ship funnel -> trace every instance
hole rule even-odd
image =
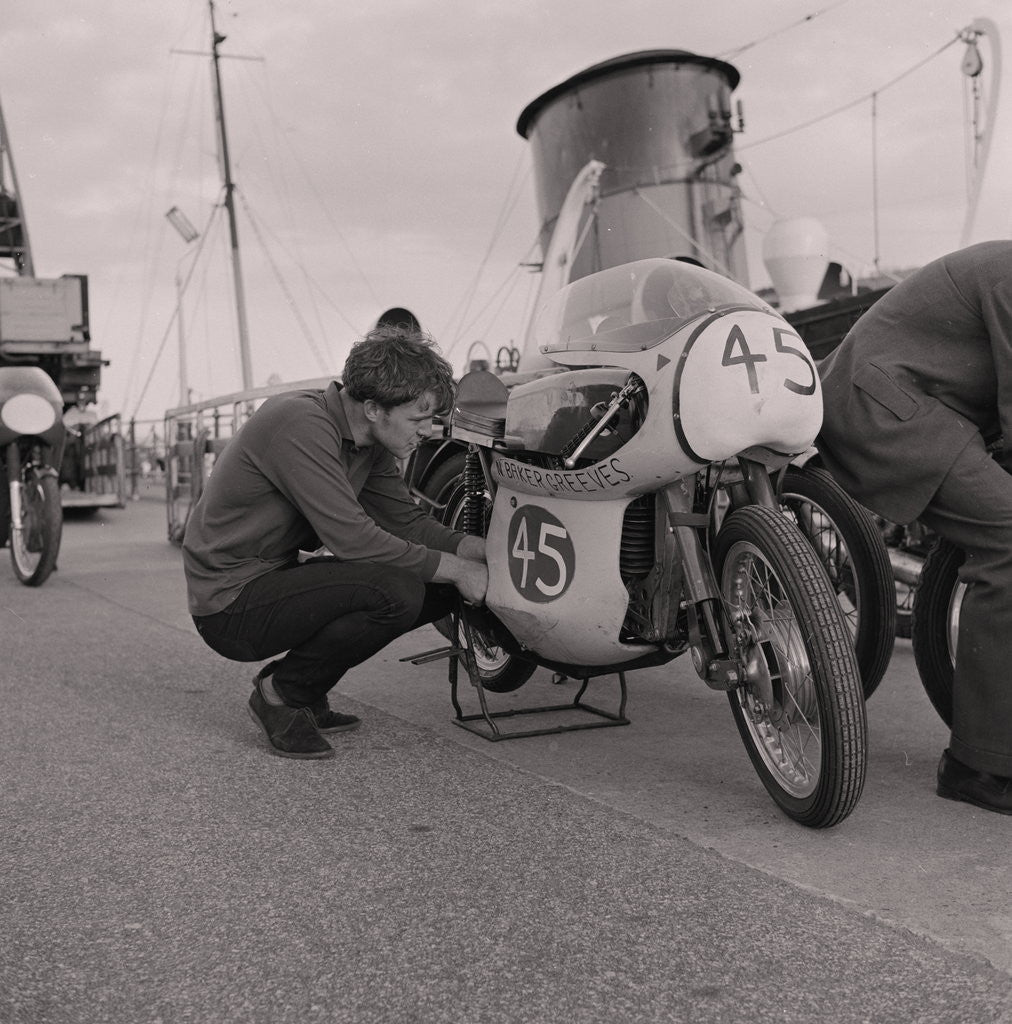
[[[743,123],[740,111],[734,112],[731,94],[739,82],[739,72],[727,62],[680,50],[649,50],[612,58],[574,75],[532,101],[520,115],[516,130],[530,143],[540,217],[542,252],[546,254],[564,224],[560,214],[566,197],[584,167],[593,162],[603,165],[597,195],[584,211],[572,237],[574,254],[566,275],[570,281],[602,269],[649,257],[688,257],[747,286],[747,266],[736,176],[740,169],[734,158],[733,137]]]
[[[781,312],[788,312],[817,304],[819,291],[829,264],[827,231],[820,221],[810,217],[800,217],[779,220],[774,223],[764,239],[762,250],[763,260],[777,294]]]

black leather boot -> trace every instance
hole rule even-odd
[[[967,802],[984,809],[1004,814],[1012,814],[1012,778],[1004,777],[978,771],[957,760],[948,749],[942,755],[938,769],[937,793],[944,798]]]

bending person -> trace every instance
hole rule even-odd
[[[433,414],[449,410],[453,396],[452,370],[425,334],[399,327],[379,327],[353,346],[341,379],[322,390],[297,390],[267,399],[225,446],[189,519],[182,545],[190,611],[199,634],[214,651],[237,662],[277,658],[255,675],[248,709],[279,756],[320,759],[334,754],[324,735],[357,728],[359,719],[330,709],[327,695],[349,669],[367,660],[400,635],[449,613],[458,592],[471,603],[482,603],[488,585],[484,540],[447,529],[412,501],[398,466],[430,432]],[[306,557],[322,546],[329,552],[323,557]]]
[[[985,441],[1001,435],[1012,446],[1012,240],[981,243],[934,260],[891,289],[857,322],[839,347],[820,364],[826,415],[818,444],[828,468],[846,490],[870,510],[900,524],[918,519],[966,553],[959,578],[968,585],[961,609],[953,691],[952,739],[938,766],[937,793],[1001,813],[1012,812],[1012,476],[987,452]]]

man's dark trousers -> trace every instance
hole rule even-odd
[[[1006,777],[1012,776],[1012,737],[1007,732],[1007,725],[1012,719],[1012,477],[989,455],[979,434],[962,452],[920,518],[923,523],[964,551],[966,556],[959,578],[969,585],[961,606],[953,696],[953,723],[951,749],[955,757],[976,770]]]
[[[394,565],[342,561],[333,558],[317,558],[272,571],[247,583],[231,606],[210,616],[193,616],[197,630],[212,650],[233,661],[261,661],[288,651],[273,667],[272,676],[275,690],[289,706],[317,706],[348,669],[367,660],[402,634],[449,614],[458,596],[453,585],[428,583]]]

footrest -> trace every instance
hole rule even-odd
[[[464,650],[459,647],[450,645],[416,655],[403,657],[398,660],[402,663],[407,662],[416,665],[421,665],[447,658],[458,658],[464,654]]]

